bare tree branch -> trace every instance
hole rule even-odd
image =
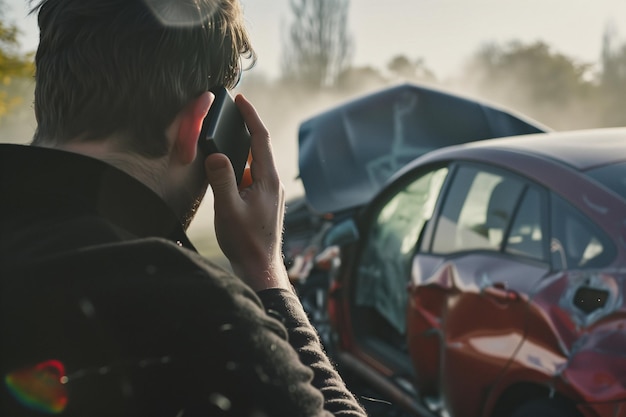
[[[283,75],[285,79],[305,84],[311,87],[325,87],[334,85],[339,74],[349,66],[353,43],[347,27],[349,0],[290,0],[290,6],[293,16],[293,20],[284,49],[282,64]]]

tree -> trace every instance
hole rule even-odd
[[[32,76],[34,72],[34,68],[32,58],[32,54],[24,54],[19,51],[19,43],[18,39],[19,31],[17,27],[12,23],[7,21],[2,11],[6,9],[4,1],[0,0],[0,119],[22,101],[22,96],[15,90],[20,88],[17,87],[16,81]]]
[[[516,41],[503,45],[489,44],[482,47],[472,58],[462,81],[466,85],[473,84],[473,88],[486,98],[517,109],[555,128],[570,128],[589,127],[598,124],[598,111],[593,105],[597,90],[590,75],[593,68],[591,64],[578,62],[560,53],[554,51],[546,44],[542,42],[527,44]]]
[[[353,94],[383,87],[389,84],[389,81],[375,68],[368,66],[361,67],[350,67],[345,69],[338,75],[337,82],[337,86],[339,91],[350,94]]]
[[[411,81],[416,80],[418,81],[433,82],[437,80],[433,72],[427,67],[423,58],[419,58],[414,61],[412,61],[404,55],[397,55],[391,59],[387,66],[388,70],[397,78],[403,79],[407,81]]]
[[[349,66],[352,49],[352,40],[347,28],[347,23],[349,0],[290,0],[290,6],[294,19],[291,25],[288,38],[283,52],[282,67],[284,80],[298,83],[313,88],[329,87],[335,85],[339,74]]]
[[[626,113],[623,111],[626,106],[626,44],[617,44],[617,30],[612,26],[607,26],[604,33],[601,60],[602,71],[600,75],[600,89],[602,100],[602,119],[603,125],[610,126],[621,126],[626,125]]]

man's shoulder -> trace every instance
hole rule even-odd
[[[31,259],[26,263],[4,266],[7,278],[12,275],[23,282],[31,280],[35,282],[50,280],[56,281],[91,282],[97,285],[114,285],[121,282],[125,285],[142,285],[147,282],[151,284],[178,287],[201,281],[203,286],[220,287],[225,290],[234,290],[245,291],[244,285],[233,274],[195,252],[180,246],[176,243],[162,238],[150,237],[123,241],[93,245],[56,253],[50,256]]]

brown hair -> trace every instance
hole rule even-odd
[[[241,75],[243,58],[248,58],[253,66],[256,58],[245,29],[239,0],[42,0],[31,12],[38,12],[40,41],[36,56],[35,112],[38,124],[32,144],[57,145],[71,140],[96,141],[112,135],[122,138],[122,142],[128,150],[150,157],[162,156],[167,152],[166,129],[181,109],[192,99],[214,86],[235,87]]]

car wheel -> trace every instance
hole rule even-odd
[[[555,398],[539,398],[523,404],[512,413],[510,417],[582,417],[581,415],[572,404],[561,399]]]

